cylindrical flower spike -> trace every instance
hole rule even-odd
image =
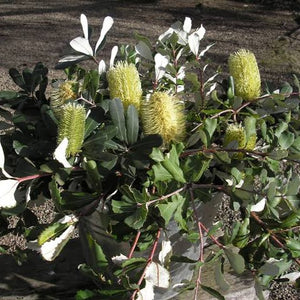
[[[138,111],[141,103],[142,91],[141,82],[139,77],[139,73],[134,64],[129,64],[126,62],[119,62],[107,72],[107,77],[110,93],[110,98],[112,99],[117,98],[121,99],[125,109],[131,104],[135,106]]]
[[[60,117],[60,112],[63,105],[69,100],[74,100],[78,97],[76,92],[78,83],[71,81],[66,81],[62,83],[58,86],[59,87],[53,89],[51,93],[50,102],[50,106],[53,111],[55,115],[59,120]]]
[[[183,109],[183,105],[174,97],[165,92],[156,92],[151,95],[150,99],[142,104],[141,111],[141,116],[143,125],[144,133],[147,134],[160,134],[162,137],[165,143],[170,143],[168,142],[174,141],[178,142],[182,141],[185,135],[185,117]]]
[[[261,83],[260,74],[255,55],[251,52],[245,49],[241,49],[235,53],[230,55],[228,62],[229,66],[229,74],[233,77],[235,85],[235,94],[241,97],[247,101],[252,101],[260,96],[261,90]]]
[[[224,147],[226,148],[230,143],[237,142],[237,149],[244,149],[246,145],[246,132],[244,128],[239,124],[240,125],[235,124],[231,124],[227,127],[224,139]],[[236,153],[231,157],[237,159],[242,157],[244,155],[241,153]]]
[[[85,109],[82,105],[73,103],[68,103],[63,105],[60,112],[61,116],[59,121],[58,130],[58,145],[64,138],[68,138],[68,146],[66,152],[66,156],[74,155],[80,151],[83,142],[85,129],[85,125],[86,113]]]

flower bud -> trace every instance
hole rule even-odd
[[[230,55],[228,62],[229,66],[229,74],[233,77],[235,85],[235,94],[241,97],[247,101],[252,101],[260,96],[261,88],[261,83],[260,74],[256,60],[256,59],[253,53],[245,49],[241,49],[235,53]]]
[[[246,132],[244,128],[239,124],[240,125],[235,124],[231,124],[227,127],[224,139],[224,147],[226,148],[230,143],[235,141],[238,143],[237,148],[238,149],[244,149],[246,145]],[[234,153],[232,156],[233,159],[240,159],[243,157],[243,153]]]
[[[170,95],[165,92],[156,92],[151,95],[150,99],[142,104],[141,111],[141,116],[145,135],[146,134],[160,134],[162,137],[165,143],[170,143],[168,142],[174,141],[178,142],[182,141],[185,135],[185,117],[183,109],[183,105],[174,97]]]
[[[57,143],[59,144],[64,138],[68,138],[68,146],[66,152],[66,156],[74,155],[80,151],[83,142],[85,129],[85,125],[86,113],[85,109],[82,105],[73,103],[68,103],[63,105],[61,109],[60,115],[61,115],[58,126],[58,139]]]
[[[62,106],[63,105],[69,100],[75,100],[77,97],[77,93],[75,92],[77,88],[77,83],[73,81],[66,81],[62,83],[58,86],[59,87],[53,89],[51,93],[50,102],[50,106],[53,111],[55,115],[59,120],[60,117],[60,113]]]
[[[107,73],[107,77],[110,93],[110,98],[112,99],[117,98],[121,99],[125,109],[131,104],[135,106],[137,110],[139,110],[141,101],[142,93],[141,82],[139,77],[139,73],[134,64],[129,64],[126,62],[118,62],[115,67],[112,67]]]

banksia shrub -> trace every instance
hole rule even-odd
[[[50,106],[54,113],[57,118],[59,119],[62,106],[69,100],[74,100],[78,97],[76,92],[77,88],[77,83],[76,83],[72,81],[66,81],[62,83],[58,86],[59,87],[53,89],[51,93],[50,102]]]
[[[146,101],[142,104],[141,111],[141,116],[143,125],[144,133],[148,135],[149,134],[160,134],[162,137],[165,143],[169,143],[170,141],[174,141],[178,142],[182,141],[185,135],[185,117],[183,109],[183,105],[174,97],[170,95],[165,92],[155,92],[148,101]]]
[[[256,59],[253,53],[245,49],[241,49],[235,53],[230,55],[228,63],[229,65],[229,74],[233,77],[235,85],[235,94],[241,97],[245,100],[250,101],[255,99],[260,96],[261,88],[261,83],[260,74],[256,60]]]
[[[74,155],[80,151],[83,141],[85,129],[85,122],[86,114],[85,109],[82,105],[73,103],[68,103],[63,105],[61,109],[60,115],[61,115],[59,122],[58,129],[58,145],[64,138],[68,138],[68,146],[66,152],[66,156]]]
[[[139,77],[139,73],[134,64],[129,64],[126,62],[118,62],[115,67],[111,68],[107,73],[107,77],[111,99],[117,98],[121,99],[125,109],[131,104],[135,106],[137,110],[139,110],[141,101],[142,93],[141,82]]]

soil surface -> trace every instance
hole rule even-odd
[[[22,1],[9,1],[1,0],[0,5],[0,90],[14,87],[8,75],[9,68],[16,67],[21,69],[25,66],[32,67],[40,60],[49,68],[51,77],[62,77],[62,71],[54,71],[55,65],[62,56],[70,50],[68,43],[72,39],[82,34],[79,18],[81,13],[85,13],[94,31],[94,40],[98,38],[103,18],[108,15],[114,18],[115,23],[107,38],[107,45],[102,53],[106,60],[111,48],[115,45],[134,43],[134,33],[138,32],[147,36],[153,41],[174,22],[178,20],[183,21],[185,16],[191,17],[195,28],[203,24],[207,31],[202,47],[212,43],[216,44],[205,57],[210,61],[213,71],[220,65],[225,73],[227,69],[226,63],[229,54],[241,48],[246,48],[255,52],[261,71],[263,80],[271,81],[277,84],[282,81],[287,80],[291,81],[293,73],[300,74],[300,40],[299,13],[300,0],[285,1],[281,0],[270,1],[266,0],[247,1],[207,0],[188,0],[180,1],[162,0],[158,1],[144,0],[140,1],[126,0],[87,0],[83,1],[73,0],[60,1],[58,0],[46,1],[30,0]]]
[[[166,0],[155,1],[105,0],[63,0],[41,1],[37,0],[11,1],[0,0],[0,90],[16,88],[8,74],[9,68],[15,67],[21,70],[25,67],[33,67],[39,61],[43,62],[49,69],[50,78],[63,78],[63,71],[55,70],[55,66],[59,59],[70,50],[69,41],[74,38],[82,35],[81,27],[79,18],[81,13],[85,13],[94,31],[94,40],[96,41],[101,28],[103,18],[108,15],[114,18],[114,25],[107,37],[107,44],[102,53],[104,59],[108,60],[111,48],[115,45],[135,43],[134,33],[140,33],[150,38],[154,43],[158,36],[177,20],[183,21],[186,16],[191,17],[194,28],[199,27],[202,23],[206,30],[206,34],[202,44],[203,48],[210,44],[215,43],[206,56],[213,71],[220,66],[225,73],[227,72],[227,61],[229,54],[241,48],[247,48],[255,53],[260,67],[262,79],[277,85],[283,81],[292,82],[294,73],[300,77],[300,0],[280,1],[258,0],[254,1],[200,0],[186,0],[182,1]],[[42,287],[35,281],[29,282],[22,277],[32,270],[34,271],[34,280],[39,280],[40,270],[36,269],[41,263],[39,258],[38,264],[33,254],[29,254],[33,268],[29,265],[23,271],[15,269],[12,259],[2,256],[0,262],[2,270],[0,276],[1,280],[0,285],[0,299],[29,299],[61,299],[43,297],[43,288],[59,294],[61,290],[54,290],[52,284]],[[46,203],[42,210],[34,209],[42,222],[46,222],[53,218],[51,203]],[[0,239],[0,244],[9,245],[14,249],[16,245],[24,246],[23,239],[11,235]],[[282,291],[277,295],[273,294],[273,299],[299,299],[297,295]],[[46,282],[57,281],[56,271],[44,263],[50,279]],[[75,265],[68,265],[69,273],[75,270]],[[76,285],[68,287],[72,290],[80,285],[76,280]],[[60,270],[61,278],[65,278],[64,270]],[[32,296],[36,291],[40,291],[38,297]],[[16,294],[9,293],[16,288]],[[46,278],[40,278],[41,282],[45,282]],[[22,280],[25,285],[19,285]],[[13,219],[11,227],[15,225]]]

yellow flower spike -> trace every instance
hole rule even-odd
[[[261,83],[260,74],[255,56],[253,53],[245,49],[241,49],[235,53],[230,55],[228,62],[229,66],[229,74],[233,77],[235,85],[235,94],[241,97],[247,101],[252,101],[260,96],[261,90]]]
[[[69,100],[75,100],[77,97],[77,93],[75,92],[77,84],[76,82],[72,81],[65,81],[58,86],[58,88],[54,88],[51,93],[50,100],[50,106],[53,111],[55,115],[59,120],[60,116],[60,113],[62,105],[63,105]]]
[[[141,103],[142,93],[142,89],[138,71],[134,64],[129,64],[126,62],[119,62],[107,72],[107,77],[110,93],[110,98],[112,99],[117,98],[121,99],[125,109],[131,104],[135,106],[138,111]]]
[[[247,142],[245,149],[251,151],[255,148],[257,139],[257,135],[255,134],[251,135],[250,135]]]
[[[227,127],[224,139],[224,147],[226,148],[230,143],[235,141],[238,143],[237,148],[238,149],[244,149],[246,145],[246,132],[244,128],[239,124],[240,125],[235,124],[231,124]],[[242,157],[243,155],[243,153],[235,153],[232,157],[232,158],[238,159]]]
[[[65,138],[69,139],[68,140],[68,146],[66,152],[66,157],[72,156],[80,152],[84,137],[86,113],[85,109],[82,105],[73,103],[69,103],[62,106],[60,114],[61,114],[58,127],[58,136],[57,145]]]
[[[163,143],[168,143],[172,141],[180,142],[184,139],[185,133],[185,117],[183,109],[183,105],[174,97],[165,92],[156,92],[151,95],[150,99],[142,104],[141,111],[141,117],[145,134],[160,134],[165,142]]]

